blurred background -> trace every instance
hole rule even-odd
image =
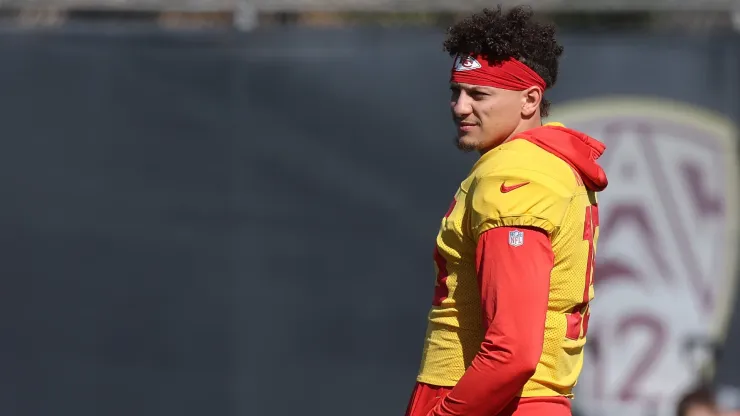
[[[433,290],[432,246],[439,220],[475,157],[456,152],[448,107],[449,58],[441,49],[445,28],[461,17],[495,3],[467,0],[0,0],[0,191],[0,267],[3,277],[0,412],[4,416],[403,415],[415,379]],[[709,392],[701,402],[728,414],[740,408],[740,307],[737,301],[738,207],[738,123],[740,114],[740,4],[737,0],[541,0],[528,3],[558,23],[565,48],[558,85],[547,94],[554,103],[551,119],[585,131],[609,145],[603,163],[611,182],[602,199],[596,290],[586,361],[575,403],[579,415],[673,416],[679,401],[697,387]]]

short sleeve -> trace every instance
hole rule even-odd
[[[551,235],[558,229],[568,208],[572,196],[567,193],[555,191],[556,187],[536,175],[516,174],[518,175],[504,175],[486,176],[478,179],[471,191],[471,230],[477,242],[482,233],[490,229],[503,226],[514,227],[533,227],[541,229]]]

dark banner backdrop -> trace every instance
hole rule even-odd
[[[0,209],[3,288],[0,409],[4,415],[335,415],[387,415],[403,413],[415,377],[432,289],[431,250],[439,219],[473,157],[459,154],[451,144],[447,84],[449,59],[441,50],[441,34],[435,31],[374,29],[334,30],[267,30],[246,34],[168,34],[101,30],[48,32],[6,32],[0,34],[2,141],[0,183],[4,196]],[[575,34],[564,37],[568,52],[552,99],[557,102],[612,93],[660,96],[697,104],[738,119],[740,94],[737,39],[733,37],[690,38]],[[719,377],[739,385],[740,360],[727,354]],[[734,321],[727,348],[740,349],[740,322]]]

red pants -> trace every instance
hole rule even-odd
[[[539,416],[543,415],[552,416],[572,416],[571,409],[570,400],[564,397],[538,397],[536,398],[516,398],[506,406],[506,408],[496,415],[490,416]],[[452,387],[444,387],[434,386],[422,383],[417,383],[415,387],[406,411],[406,416],[428,416],[428,414],[436,405],[441,400],[451,391]]]

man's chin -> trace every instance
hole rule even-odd
[[[454,139],[456,146],[460,151],[466,152],[470,152],[478,150],[478,142],[473,139],[466,136],[459,136]]]

